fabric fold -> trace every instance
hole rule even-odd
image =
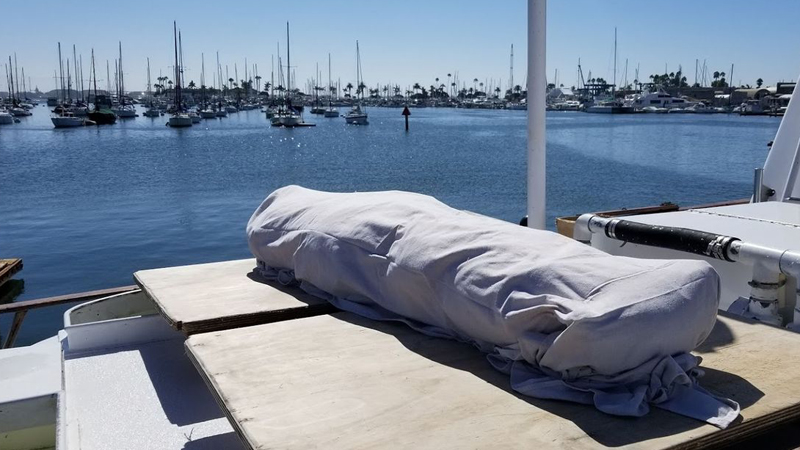
[[[247,225],[248,242],[262,275],[285,284],[298,283],[302,289],[342,309],[371,319],[400,321],[425,334],[471,343],[486,353],[492,367],[509,375],[512,389],[524,395],[589,404],[608,414],[639,417],[646,414],[652,405],[724,428],[739,416],[737,403],[708,393],[698,385],[700,359],[689,353],[704,341],[714,326],[719,298],[719,277],[707,262],[692,260],[646,260],[613,256],[551,232],[534,230],[450,208],[428,196],[402,192],[331,194],[289,185],[272,193],[254,213]]]

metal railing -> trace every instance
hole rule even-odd
[[[32,309],[42,308],[71,303],[85,302],[109,296],[129,292],[140,288],[135,285],[125,286],[65,295],[12,303],[0,305],[0,315],[13,313],[14,314],[8,335],[0,348],[6,349],[13,346],[27,312]],[[2,337],[0,334],[0,342],[2,342]]]

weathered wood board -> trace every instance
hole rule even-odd
[[[696,352],[704,357],[702,385],[711,391],[737,400],[742,406],[743,421],[724,430],[655,408],[646,416],[638,419],[609,416],[588,406],[522,397],[510,391],[508,377],[491,368],[483,355],[469,345],[422,335],[401,324],[370,321],[345,312],[191,336],[186,343],[188,354],[212,390],[245,444],[255,449],[454,448],[591,448],[614,447],[641,448],[704,448],[724,446],[796,419],[800,414],[800,383],[796,383],[800,348],[800,335],[728,317],[720,317],[711,338]]]
[[[0,259],[0,286],[4,284],[8,280],[16,273],[23,269],[23,263],[21,259],[17,258],[12,258],[10,259]]]
[[[160,312],[172,326],[188,335],[195,333],[260,324],[335,311],[328,302],[308,294],[298,288],[286,287],[276,283],[265,281],[252,272],[257,265],[254,259],[241,260],[138,271],[134,275],[135,281],[154,302]]]

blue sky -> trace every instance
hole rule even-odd
[[[172,72],[172,19],[182,29],[186,78],[200,82],[200,54],[204,51],[209,85],[216,51],[233,78],[234,62],[239,68],[239,78],[244,78],[244,61],[258,66],[260,76],[269,79],[270,59],[279,41],[285,56],[285,23],[292,23],[292,63],[301,89],[314,74],[318,62],[324,83],[327,78],[327,53],[332,55],[334,81],[355,81],[355,40],[360,42],[365,83],[372,86],[391,82],[405,87],[417,82],[429,86],[437,76],[444,83],[448,73],[457,73],[471,87],[473,78],[496,85],[508,83],[510,45],[515,49],[515,84],[524,84],[526,72],[526,0],[479,1],[469,0],[341,1],[206,1],[178,2],[139,0],[134,2],[77,0],[69,2],[31,0],[3,2],[3,16],[23,19],[4,21],[0,33],[0,55],[5,59],[14,52],[32,83],[44,91],[54,88],[53,70],[57,68],[57,42],[61,41],[65,59],[75,43],[84,60],[84,75],[88,74],[89,53],[93,46],[98,61],[99,87],[105,86],[105,61],[116,59],[118,40],[123,42],[126,89],[144,89],[146,82],[146,58],[150,56],[152,77]],[[729,71],[734,63],[734,83],[754,84],[760,76],[767,84],[796,78],[800,72],[800,47],[791,40],[792,21],[800,12],[800,0],[674,0],[667,2],[620,0],[549,0],[548,5],[548,79],[559,69],[559,84],[576,85],[578,57],[585,74],[612,80],[614,26],[618,29],[618,83],[622,82],[627,57],[629,82],[638,64],[641,80],[652,74],[682,68],[690,83],[694,81],[695,60],[705,61],[709,71]],[[0,90],[7,89],[3,78]]]

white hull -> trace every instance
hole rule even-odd
[[[329,109],[324,111],[324,117],[328,118],[332,118],[339,117],[340,115],[337,109]]]
[[[84,126],[84,119],[77,117],[52,117],[51,120],[53,124],[56,128],[68,128]]]
[[[22,108],[13,108],[9,111],[13,116],[22,117],[27,116],[31,116],[32,114],[31,112],[26,109]]]
[[[9,113],[5,112],[0,112],[0,125],[9,124],[13,124],[14,120],[13,116]]]
[[[204,110],[200,112],[200,116],[204,119],[212,119],[217,117],[217,115],[215,111],[211,110]]]
[[[146,117],[150,117],[153,118],[160,117],[161,113],[156,109],[148,109],[142,114]]]
[[[302,121],[301,117],[296,115],[282,115],[278,117],[280,125],[286,127],[293,127],[299,125]]]
[[[191,116],[183,114],[181,115],[177,115],[170,117],[168,123],[170,127],[191,127],[193,122]]]
[[[368,117],[366,113],[362,114],[349,114],[345,116],[346,124],[363,125],[368,125]]]
[[[120,109],[115,109],[111,110],[119,117],[117,118],[135,118],[136,116],[136,111],[133,109],[124,108],[118,108]]]
[[[193,124],[200,123],[201,121],[201,116],[195,113],[193,113],[189,115]]]

